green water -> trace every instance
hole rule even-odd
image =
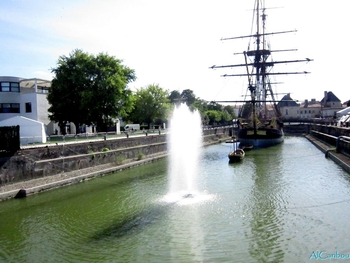
[[[168,189],[167,160],[135,168],[101,178],[31,196],[24,199],[0,202],[0,262],[309,262],[310,256],[317,255],[318,251],[324,251],[320,256],[325,257],[336,253],[345,255],[350,254],[350,176],[328,159],[304,138],[287,137],[283,144],[271,148],[247,152],[243,163],[229,165],[227,155],[232,145],[223,143],[205,148],[202,153],[197,181],[197,190],[192,197],[174,200],[167,196]],[[332,262],[344,262],[340,258]]]

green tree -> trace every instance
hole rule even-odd
[[[222,119],[222,112],[215,110],[209,110],[204,113],[208,116],[209,120],[208,124],[210,125],[214,125],[221,121]]]
[[[195,98],[194,102],[192,103],[190,107],[204,113],[207,109],[208,111],[208,102],[199,98]]]
[[[50,120],[58,122],[61,128],[68,122],[75,123],[77,133],[78,127],[84,124],[88,125],[97,124],[99,128],[106,128],[111,119],[120,116],[124,116],[132,110],[133,98],[130,91],[127,87],[128,83],[136,79],[134,71],[122,65],[122,61],[106,54],[101,53],[95,57],[78,49],[71,52],[69,56],[60,56],[56,68],[51,69],[55,75],[48,94],[48,100],[51,105],[48,111]]]
[[[208,110],[210,110],[221,111],[222,109],[222,105],[214,101],[212,101],[208,103]]]
[[[135,94],[135,103],[134,108],[130,115],[130,119],[134,121],[134,122],[151,124],[155,122],[156,120],[161,121],[165,121],[171,109],[171,105],[168,96],[168,92],[164,90],[158,85],[153,84],[142,88],[138,90]]]
[[[170,93],[169,97],[170,103],[178,105],[181,103],[181,95],[179,91],[178,90],[174,90]]]
[[[131,90],[127,88],[127,84],[135,79],[134,71],[125,66],[121,65],[122,60],[118,60],[106,54],[100,53],[95,58],[96,71],[93,79],[91,89],[89,91],[90,102],[94,102],[90,107],[90,116],[91,122],[95,123],[104,130],[109,126],[116,117],[126,117],[133,107],[134,99]]]
[[[245,103],[242,107],[240,114],[240,116],[239,117],[247,119],[248,118],[249,118],[253,109],[253,105],[251,103],[247,102],[248,103]]]
[[[195,102],[196,98],[196,97],[193,91],[189,89],[186,89],[181,92],[181,101],[186,103],[188,107],[189,106],[190,106]]]
[[[228,114],[229,113],[234,119],[235,115],[235,111],[233,106],[227,105],[228,106],[224,106],[223,109],[225,112],[226,110]]]
[[[227,123],[232,121],[233,120],[233,116],[232,115],[227,112],[229,111],[224,110],[220,113],[222,113],[222,120],[220,120],[224,123]]]

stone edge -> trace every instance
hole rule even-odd
[[[320,150],[324,153],[325,153],[325,158],[329,158],[349,173],[350,173],[350,158],[340,153],[337,153],[335,147],[326,144],[314,137],[310,135],[306,135],[305,138],[307,139]]]

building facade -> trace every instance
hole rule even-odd
[[[302,119],[317,118],[336,118],[336,113],[344,108],[340,100],[331,92],[324,91],[324,98],[320,101],[316,101],[315,99],[311,99],[310,101],[306,100],[302,103],[299,104],[290,97],[290,94],[285,95],[278,104],[283,118],[288,119],[293,119],[298,118]]]
[[[324,91],[324,97],[321,101],[322,111],[322,116],[326,118],[336,118],[336,113],[344,108],[342,105],[341,101],[331,92]]]
[[[32,78],[28,79],[19,77],[9,76],[0,76],[0,126],[1,122],[16,117],[22,117],[44,124],[46,136],[59,134],[61,133],[60,128],[57,123],[50,121],[48,109],[50,105],[47,99],[48,92],[51,85],[51,81],[37,78]],[[74,134],[77,132],[75,125],[68,122],[63,133]],[[94,127],[84,125],[83,127],[79,127],[79,132],[94,133]],[[116,123],[116,129],[118,133],[120,130],[120,125],[119,120]],[[21,120],[17,118],[16,120]]]
[[[2,77],[0,79],[0,121],[17,116],[21,116],[41,122],[47,125],[51,122],[48,117],[48,112],[49,104],[47,100],[47,96],[48,90],[51,85],[51,81],[35,78],[31,79],[27,79],[16,77]]]
[[[21,144],[40,142],[46,142],[46,137],[49,125],[51,123],[48,117],[48,112],[49,104],[47,100],[47,96],[48,90],[51,85],[51,81],[36,78],[30,79],[8,76],[0,76],[0,126],[20,126]]]

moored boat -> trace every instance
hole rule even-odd
[[[245,64],[238,64],[218,66],[215,65],[209,68],[215,69],[220,68],[233,68],[238,67],[245,68],[245,73],[225,74],[221,76],[226,77],[239,77],[246,76],[248,81],[248,92],[249,96],[246,100],[224,101],[216,101],[223,103],[243,103],[240,113],[237,131],[237,138],[240,143],[240,147],[252,146],[254,148],[260,148],[267,147],[282,143],[284,140],[283,125],[280,113],[270,79],[271,75],[305,74],[310,73],[305,71],[299,72],[272,72],[273,69],[276,64],[286,64],[296,62],[303,62],[307,63],[313,60],[307,58],[300,60],[278,61],[273,60],[271,55],[273,52],[294,51],[294,49],[284,50],[271,50],[268,41],[268,36],[273,35],[296,32],[296,30],[277,32],[265,32],[265,25],[267,17],[266,12],[266,8],[261,3],[266,1],[255,0],[253,22],[254,28],[250,31],[255,33],[250,35],[226,38],[221,40],[230,40],[246,38],[250,39],[247,50],[236,54],[240,54],[244,56]],[[250,43],[253,43],[253,48],[250,50]]]
[[[240,148],[237,149],[233,151],[228,154],[229,161],[230,163],[234,162],[238,162],[242,160],[244,158],[245,154],[244,150]]]

